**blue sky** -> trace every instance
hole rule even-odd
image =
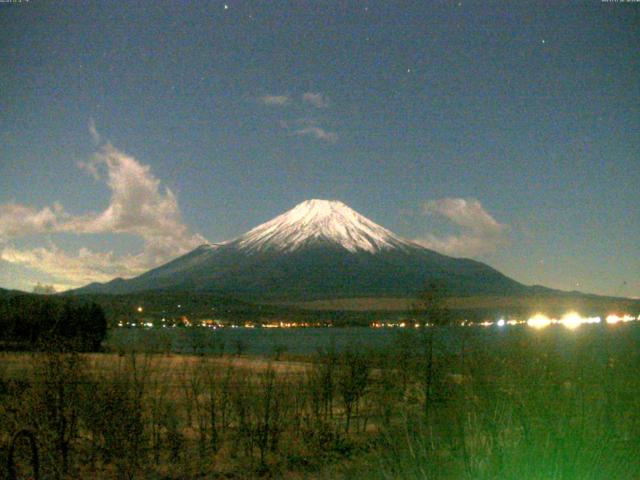
[[[37,282],[55,284],[59,289],[120,275],[134,275],[185,252],[201,242],[228,240],[309,198],[338,199],[396,233],[450,255],[474,257],[525,283],[605,294],[640,296],[640,60],[640,4],[536,2],[149,2],[66,2],[58,6],[33,1],[0,5],[0,287],[30,290]]]

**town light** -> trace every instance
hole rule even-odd
[[[536,314],[536,315],[528,319],[527,324],[529,326],[538,329],[543,329],[551,324],[551,320],[547,316],[540,314]]]
[[[560,323],[565,327],[571,330],[575,329],[581,325],[584,321],[582,317],[578,313],[574,312],[566,313],[562,318],[559,323]]]

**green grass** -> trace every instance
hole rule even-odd
[[[640,354],[637,343],[627,335],[631,328],[612,333],[595,330],[580,332],[562,342],[550,332],[538,332],[535,336],[506,339],[496,352],[473,352],[469,357],[458,386],[447,401],[434,409],[427,424],[408,414],[384,438],[383,446],[371,454],[366,463],[345,473],[346,478],[397,479],[459,479],[568,480],[631,479],[640,478],[640,459],[637,452],[640,442]]]

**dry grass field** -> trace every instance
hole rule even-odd
[[[491,351],[471,338],[456,352],[429,358],[429,336],[398,333],[397,341],[389,349],[374,351],[362,347],[340,352],[322,351],[302,359],[275,361],[264,357],[155,354],[141,352],[88,354],[62,353],[1,353],[0,362],[0,478],[5,478],[11,435],[27,427],[38,439],[40,478],[86,478],[195,479],[240,478],[501,479],[640,479],[640,394],[638,325],[607,327],[592,327],[576,331],[515,329],[499,338]],[[14,459],[22,479],[34,474],[29,446],[19,441]]]

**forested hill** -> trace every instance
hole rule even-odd
[[[0,289],[0,347],[4,349],[23,349],[46,348],[55,342],[83,350],[97,350],[105,336],[107,325],[103,309],[96,303],[73,298],[31,294]]]

